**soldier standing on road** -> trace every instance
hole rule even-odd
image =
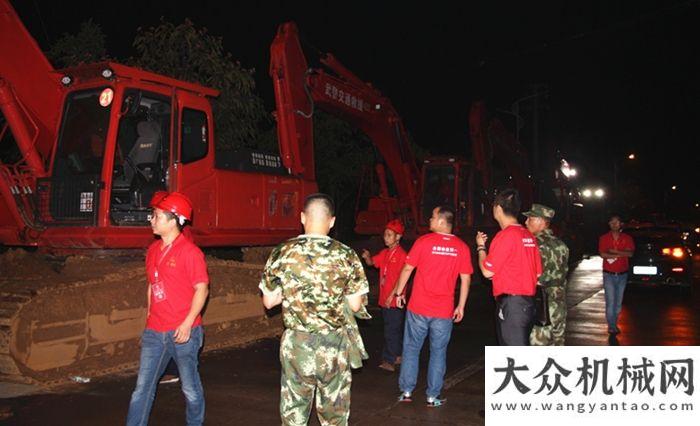
[[[479,266],[484,277],[492,279],[493,285],[493,293],[497,306],[497,336],[500,345],[529,345],[529,336],[533,326],[535,311],[534,297],[538,278],[542,272],[540,255],[534,236],[519,224],[517,218],[519,214],[521,203],[518,191],[514,189],[505,189],[496,195],[493,205],[493,214],[501,229],[493,239],[488,253],[485,245],[488,237],[484,232],[477,232],[476,240]]]
[[[612,335],[618,334],[620,330],[617,323],[621,309],[625,288],[627,283],[629,264],[629,258],[633,255],[635,248],[634,240],[628,235],[621,232],[622,224],[619,215],[611,215],[608,224],[611,231],[599,237],[599,252],[603,260],[603,280],[606,310],[606,318],[608,325],[608,333]]]
[[[538,280],[538,285],[543,286],[547,300],[550,320],[551,324],[544,326],[535,325],[530,335],[530,345],[564,345],[567,309],[566,300],[566,278],[568,270],[569,249],[562,240],[555,236],[550,228],[550,223],[555,214],[555,210],[540,204],[533,204],[530,210],[522,214],[527,217],[526,224],[527,229],[536,237],[542,262],[542,274]]]
[[[267,261],[259,287],[263,293],[263,303],[268,310],[281,303],[285,328],[280,344],[281,382],[280,415],[283,425],[307,425],[315,393],[317,414],[322,425],[346,425],[349,419],[350,407],[351,368],[358,368],[367,356],[351,311],[361,318],[369,318],[365,308],[369,287],[360,259],[353,250],[328,236],[335,221],[333,200],[326,194],[312,194],[306,198],[301,218],[305,233],[281,244],[274,249]]]

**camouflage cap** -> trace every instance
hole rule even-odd
[[[539,217],[544,218],[550,220],[555,216],[555,210],[551,208],[544,205],[538,204],[532,204],[531,209],[528,211],[523,213],[524,216],[531,217]]]

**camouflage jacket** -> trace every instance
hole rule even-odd
[[[366,294],[370,289],[361,263],[355,251],[330,237],[300,235],[281,244],[273,250],[266,264],[259,288],[265,293],[282,292],[283,321],[286,328],[313,333],[342,331],[348,326],[348,319],[345,315],[346,296],[356,294]]]
[[[546,229],[536,236],[541,256],[543,272],[539,279],[539,283],[547,287],[554,286],[564,286],[566,282],[566,278],[568,271],[568,266],[569,250],[565,243],[554,235],[551,229]]]

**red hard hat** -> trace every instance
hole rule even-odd
[[[168,196],[168,192],[166,191],[156,191],[153,195],[150,201],[149,206],[152,208],[156,207],[164,198]]]
[[[183,217],[187,220],[191,220],[193,209],[192,204],[188,197],[178,192],[171,192],[164,197],[155,207],[164,211],[168,211],[177,215]]]
[[[400,220],[396,219],[395,219],[388,222],[385,227],[386,229],[390,229],[398,234],[403,235],[405,230],[404,226]]]

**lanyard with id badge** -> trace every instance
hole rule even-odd
[[[164,282],[162,280],[159,276],[158,268],[159,268],[168,253],[172,247],[171,243],[165,250],[158,261],[157,261],[155,266],[154,281],[151,285],[151,289],[153,297],[155,303],[161,302],[167,299]]]
[[[382,287],[385,285],[386,281],[386,276],[388,272],[388,269],[390,265],[394,255],[398,247],[394,247],[390,252],[388,256],[387,255],[387,260],[383,266],[381,273],[380,282],[380,286]]]

